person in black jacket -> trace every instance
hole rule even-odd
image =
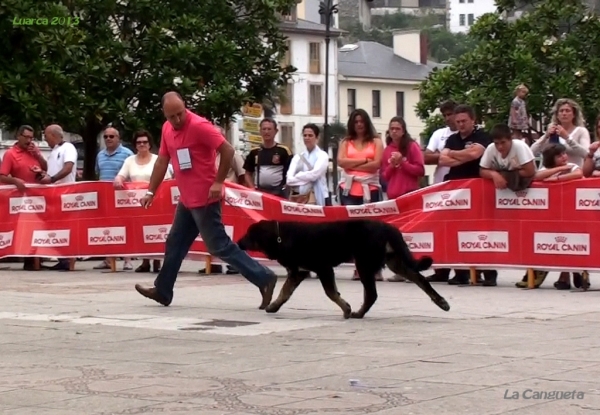
[[[455,121],[458,132],[448,137],[445,148],[441,153],[439,159],[439,165],[451,167],[448,173],[445,177],[445,180],[454,180],[480,178],[480,161],[486,148],[492,141],[488,133],[475,125],[475,113],[472,107],[465,105],[458,105],[455,110]],[[469,283],[469,270],[455,270],[455,276],[447,282],[452,285],[461,285]],[[496,286],[497,282],[497,271],[493,270],[482,271],[485,279],[482,284],[485,286]]]

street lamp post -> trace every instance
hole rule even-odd
[[[324,123],[323,127],[324,151],[329,154],[330,142],[328,119],[329,91],[329,69],[331,30],[333,15],[338,12],[338,5],[333,3],[334,0],[321,0],[319,7],[319,14],[324,16],[325,26],[325,82],[324,111]],[[337,154],[333,154],[332,160],[333,164],[333,192],[337,192]],[[332,193],[330,190],[327,205],[332,205]],[[329,177],[327,181],[329,184]]]

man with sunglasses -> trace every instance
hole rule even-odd
[[[132,151],[121,144],[119,131],[112,127],[107,127],[103,133],[103,137],[105,145],[105,149],[101,150],[98,154],[96,160],[96,173],[100,181],[109,181],[112,183],[118,174],[127,158],[133,155]],[[131,262],[130,258],[124,258],[124,270],[133,270],[133,266]],[[94,268],[104,270],[111,268],[106,260]]]
[[[26,184],[34,184],[39,183],[40,173],[48,168],[47,162],[34,142],[34,128],[28,125],[23,125],[18,130],[16,134],[17,141],[14,146],[5,153],[0,170],[0,184],[15,185],[19,192],[26,193]],[[24,270],[29,271],[34,271],[34,258],[24,258]]]

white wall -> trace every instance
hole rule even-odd
[[[475,21],[483,14],[496,12],[497,8],[495,4],[495,0],[448,0],[448,30],[454,33],[463,32],[468,32],[469,26],[468,16],[473,14],[473,21]],[[464,14],[464,25],[460,25],[460,16]]]

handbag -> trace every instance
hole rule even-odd
[[[306,194],[299,194],[296,192],[292,191],[289,197],[290,201],[301,204],[316,204],[316,200],[313,187],[314,183]],[[306,159],[303,154],[300,154],[300,158],[303,163],[312,171],[313,167]]]

